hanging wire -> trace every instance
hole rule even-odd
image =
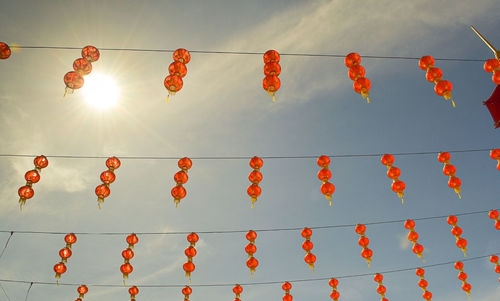
[[[431,268],[453,264],[458,260],[450,261],[420,266],[417,266],[405,268],[392,269],[383,271],[367,273],[340,275],[333,275],[326,277],[286,280],[292,283],[325,281],[334,277],[338,279],[359,278],[361,277],[372,276],[377,273],[385,274],[405,272],[414,270],[418,268]],[[35,281],[4,279],[0,279],[0,282],[21,283],[30,283],[30,289],[33,284],[43,285],[79,286],[79,283],[63,283]],[[147,287],[152,288],[178,288],[185,287],[185,284],[137,284],[134,286],[145,288]],[[190,284],[191,287],[221,287],[234,286],[234,282],[230,283],[218,283],[196,284]],[[251,282],[245,283],[239,281],[239,285],[246,286],[267,285],[283,283],[283,279],[279,281]],[[492,255],[500,255],[500,251],[487,255],[458,259],[461,261],[472,261],[486,258]],[[86,284],[87,286],[98,287],[123,287],[123,284],[100,284]]]
[[[10,299],[4,288],[2,284],[0,282],[0,287],[5,295],[8,301],[10,301]]]
[[[29,296],[30,291],[34,283],[35,282],[30,282],[30,284],[26,294],[25,301],[27,301]]]
[[[265,52],[237,51],[226,51],[204,50],[189,50],[190,53],[209,54],[218,54],[241,55],[263,55]],[[169,53],[173,53],[175,49],[156,49],[134,48],[97,48],[101,51],[115,51],[138,52],[148,52]],[[63,50],[81,50],[81,47],[67,46],[42,46],[20,45],[14,45],[10,48],[27,49],[40,49]],[[309,57],[345,58],[345,54],[328,54],[306,53],[280,53],[280,56]],[[370,55],[362,55],[363,58],[380,59],[416,60],[420,60],[420,57],[402,56],[392,56]],[[442,61],[474,62],[483,62],[487,59],[461,58],[435,58],[435,60]]]
[[[242,233],[247,233],[249,229],[243,230],[234,229],[232,230],[195,231],[177,231],[155,232],[134,232],[135,234],[142,235],[186,235],[195,232],[199,234],[219,234]],[[51,235],[60,235],[67,234],[67,232],[49,231],[12,230],[0,230],[0,233],[32,234]],[[337,225],[331,225],[313,226],[307,227],[313,230],[318,229],[349,228],[355,227],[358,224],[339,224]],[[303,230],[303,227],[292,227],[288,228],[275,228],[253,229],[257,232],[270,232],[293,231]],[[74,234],[81,235],[101,235],[105,236],[110,235],[127,235],[131,232],[73,232]],[[406,219],[400,219],[396,220],[390,220],[362,223],[365,225],[374,225],[398,223],[402,223],[406,221]],[[432,216],[411,218],[416,221],[439,219],[448,217],[450,215],[440,215],[438,216]],[[480,211],[472,211],[454,214],[456,216],[462,216],[488,213],[491,210],[482,210]],[[496,211],[500,209],[492,209]]]
[[[13,231],[10,231],[10,235],[7,240],[3,248],[1,253],[0,254],[0,259],[1,259],[10,241],[10,240],[12,237],[14,233]]]

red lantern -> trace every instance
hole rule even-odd
[[[293,299],[292,295],[290,293],[290,289],[291,291],[292,285],[287,281],[283,283],[282,288],[285,292],[285,293],[282,299],[284,301],[292,301]]]
[[[70,71],[65,74],[64,78],[64,82],[66,86],[64,97],[68,92],[73,94],[74,90],[80,89],[83,86],[84,82],[83,78],[80,74],[75,71]]]
[[[383,284],[383,275],[379,273],[377,273],[374,277],[374,281],[378,283],[377,289],[377,293],[380,294],[381,298],[381,301],[383,301],[385,298],[386,288]]]
[[[330,295],[331,299],[334,301],[338,301],[338,300],[340,296],[339,292],[337,291],[338,281],[336,278],[332,278],[329,280],[329,284],[332,288],[332,291]]]
[[[98,208],[101,209],[101,205],[104,201],[104,199],[110,195],[110,187],[109,189],[110,184],[114,182],[116,178],[114,171],[119,168],[121,164],[120,160],[116,157],[111,157],[106,160],[105,164],[109,169],[101,173],[100,178],[103,184],[97,186],[95,190],[95,194],[97,195],[98,199],[97,198],[98,204]]]
[[[242,301],[239,299],[242,292],[243,292],[243,288],[238,284],[237,284],[233,287],[233,291],[235,294],[235,300],[233,301]]]
[[[483,103],[488,109],[493,119],[494,123],[494,128],[499,128],[500,126],[500,85],[497,85],[494,90],[491,96],[485,101]],[[496,167],[500,169],[500,165]],[[495,76],[498,72],[494,74]]]
[[[128,245],[128,247],[127,248],[123,250],[121,254],[124,259],[124,263],[121,265],[120,270],[122,272],[124,285],[125,285],[125,279],[127,279],[129,274],[133,271],[133,267],[130,263],[130,261],[134,256],[135,255],[133,251],[134,246],[139,240],[136,234],[132,233],[133,234],[128,235],[125,240]]]
[[[134,253],[132,249],[131,248],[127,248],[122,251],[122,256],[124,259],[125,263],[127,263],[134,257]]]
[[[187,237],[188,242],[190,242],[190,245],[194,247],[196,244],[197,241],[198,243],[199,237],[196,233],[192,232],[193,233],[190,233]]]
[[[181,77],[176,75],[168,75],[164,80],[164,85],[166,89],[167,89],[169,94],[167,97],[167,101],[168,103],[170,95],[174,96],[177,92],[181,90],[183,86],[183,81]]]
[[[443,170],[443,174],[444,174],[449,177],[448,186],[455,191],[460,199],[461,199],[460,190],[461,192],[461,180],[457,177],[455,177],[456,167],[450,164],[449,162],[451,158],[451,155],[447,152],[442,152],[438,154],[438,161],[444,164]]]
[[[96,61],[100,58],[100,54],[99,50],[96,47],[89,45],[83,48],[81,52],[81,56],[85,59],[91,63]]]
[[[85,285],[80,285],[77,289],[78,295],[79,293],[79,298],[84,298],[84,296],[88,291],[88,287]]]
[[[108,185],[114,182],[116,178],[116,177],[113,171],[108,170],[103,172],[102,172],[100,176],[101,181],[106,185]]]
[[[349,53],[345,58],[345,64],[348,69],[349,67],[348,75],[350,79],[354,81],[353,85],[353,89],[356,93],[361,94],[363,98],[367,100],[367,104],[370,102],[369,95],[369,91],[371,87],[371,83],[369,79],[365,77],[365,68],[360,65],[361,61],[360,55],[356,53]]]
[[[139,289],[135,286],[131,286],[133,287],[130,287],[128,291],[130,295],[131,301],[134,301],[135,300],[135,296],[139,293]]]
[[[360,235],[360,237],[358,241],[358,243],[363,249],[361,253],[361,255],[366,261],[368,265],[369,268],[370,266],[373,254],[372,250],[368,248],[369,243],[369,239],[365,236],[366,226],[362,224],[358,224],[355,228],[355,232]]]
[[[76,243],[77,239],[76,235],[74,233],[70,233],[66,235],[64,239],[66,243],[66,247],[69,248],[73,247],[72,246],[72,244]]]
[[[26,200],[32,198],[34,195],[34,190],[32,187],[32,185],[40,181],[40,173],[42,169],[48,166],[48,159],[43,155],[35,157],[34,161],[35,169],[27,171],[25,175],[26,184],[18,189],[18,194],[20,198],[19,201],[20,207],[21,211],[23,206],[26,202]]]
[[[191,281],[190,274],[195,270],[195,266],[193,262],[192,263],[193,257],[195,257],[197,253],[197,252],[195,248],[196,243],[199,239],[199,237],[196,233],[192,232],[187,237],[187,241],[191,244],[185,250],[185,254],[187,257],[187,261],[188,262],[184,263],[183,268],[185,272],[186,277],[189,277],[190,282]]]
[[[471,286],[466,280],[468,277],[468,275],[464,272],[463,271],[464,264],[462,262],[458,261],[454,264],[454,268],[458,270],[459,272],[458,276],[457,277],[462,283],[462,290],[464,290],[468,296],[470,296]]]
[[[280,72],[281,72],[281,68],[278,62],[269,62],[264,65],[264,74],[267,76],[279,76]]]
[[[62,248],[59,252],[59,256],[61,257],[61,261],[65,263],[66,263],[68,258],[71,257],[72,253],[71,249],[70,249],[66,247],[64,248]]]
[[[11,54],[11,50],[7,43],[3,43],[5,42],[0,42],[0,59],[5,59],[9,58]]]
[[[422,258],[422,261],[425,262],[425,258],[424,260],[423,255],[424,248],[422,245],[418,244],[418,240],[419,234],[415,231],[414,226],[415,228],[415,223],[413,220],[409,219],[404,223],[404,227],[410,231],[407,236],[408,239],[413,245],[412,251],[420,258]]]
[[[500,230],[500,225],[499,212],[496,210],[490,210],[489,214],[489,218],[495,221],[494,227],[496,228],[494,229]]]
[[[493,83],[497,85],[500,85],[500,60],[495,58],[496,59],[491,59],[487,60],[484,64],[484,70],[489,73],[493,73],[492,78]]]
[[[330,180],[331,176],[331,172],[329,169],[330,159],[328,156],[322,155],[324,156],[320,156],[317,160],[317,164],[323,169],[320,169],[317,175],[318,179],[323,183],[320,189],[321,192],[329,202],[329,205],[332,206],[332,201],[331,201],[333,193],[335,192],[335,187],[332,183],[328,182]]]
[[[67,268],[65,264],[67,261],[72,255],[72,253],[71,248],[74,243],[76,243],[77,239],[76,235],[74,233],[70,233],[65,236],[64,241],[65,239],[66,246],[59,251],[59,256],[61,257],[61,261],[54,266],[54,270],[56,273],[56,278],[59,279],[61,275],[65,272],[66,272]]]
[[[404,203],[404,191],[406,187],[405,183],[399,179],[400,174],[401,176],[401,172],[399,168],[393,166],[395,160],[393,155],[389,154],[384,154],[381,158],[381,163],[387,167],[387,175],[391,180],[392,178],[393,182],[391,186],[392,191],[395,192],[401,199],[403,205]]]
[[[496,255],[491,255],[490,258],[490,262],[491,262],[495,265],[495,269],[494,269],[497,274],[500,274],[500,270],[499,257]],[[498,279],[499,283],[500,281],[500,276]]]
[[[262,191],[259,185],[259,184],[262,180],[263,177],[260,171],[264,163],[262,159],[256,156],[254,156],[254,157],[250,159],[249,164],[252,169],[253,167],[253,171],[249,174],[248,180],[252,183],[247,189],[247,194],[250,196],[251,200],[251,207],[254,208],[254,205],[260,195]]]
[[[132,233],[126,237],[126,241],[128,244],[128,248],[129,248],[133,249],[135,244],[138,243],[139,240],[136,234]]]
[[[188,286],[186,286],[182,289],[182,293],[184,296],[184,301],[188,301],[189,299],[190,294],[192,293],[192,289]]]
[[[254,230],[249,230],[246,234],[246,238],[249,242],[249,244],[245,247],[245,251],[248,255],[247,266],[250,270],[251,274],[251,278],[253,278],[253,274],[255,271],[258,265],[258,260],[253,256],[257,249],[254,243],[255,243],[255,239],[257,238],[257,234]]]
[[[452,83],[446,80],[442,80],[443,73],[441,69],[434,67],[435,62],[432,56],[423,56],[419,61],[419,66],[422,70],[427,71],[426,75],[426,79],[431,82],[435,83],[434,91],[437,95],[442,96],[447,100],[451,100],[453,107],[455,107],[455,103],[452,97],[451,93],[452,89]]]
[[[458,219],[456,216],[450,215],[447,219],[447,223],[453,227],[451,231],[452,235],[456,238],[456,246],[461,249],[464,255],[464,257],[466,256],[467,246],[467,240],[461,237],[462,232],[463,232],[461,228],[457,226]]]
[[[178,76],[182,78],[187,74],[187,69],[184,63],[183,63],[179,61],[175,61],[169,65],[169,74]]]
[[[125,279],[127,279],[129,274],[132,273],[133,269],[133,266],[129,263],[125,263],[121,265],[120,270],[121,271],[123,275],[124,282],[125,284]]]
[[[176,50],[175,50],[173,54],[173,60],[177,62],[177,61],[182,63],[187,64],[190,62],[191,57],[189,51],[185,50],[187,49],[180,48]]]
[[[279,89],[281,85],[280,81],[279,76],[281,72],[281,67],[279,64],[280,57],[278,52],[274,50],[269,50],[263,55],[264,65],[264,73],[265,77],[262,83],[263,89],[267,91],[268,95],[272,96],[273,103],[275,100],[275,94]]]
[[[494,149],[490,151],[490,158],[494,159],[492,160],[497,160],[498,164],[497,163],[497,168],[500,172],[500,149]]]
[[[106,166],[107,166],[109,170],[113,172],[114,170],[119,168],[121,165],[121,161],[116,157],[111,157],[106,160]]]
[[[164,80],[164,87],[168,90],[168,94],[166,101],[168,102],[171,95],[174,95],[183,88],[183,82],[182,78],[187,74],[187,69],[185,65],[189,63],[191,57],[189,52],[186,49],[180,48],[175,50],[173,54],[173,58],[174,62],[169,65],[169,74]]]
[[[316,256],[310,251],[313,249],[313,244],[310,240],[310,239],[312,235],[312,231],[311,229],[306,227],[302,230],[301,234],[305,239],[304,244],[303,242],[302,247],[306,253],[304,260],[308,265],[310,269],[312,269],[314,274],[314,264],[316,260]]]
[[[181,170],[174,175],[174,180],[176,184],[171,190],[171,194],[174,198],[174,202],[177,207],[181,200],[185,197],[187,193],[183,185],[183,184],[187,183],[188,179],[187,171],[192,167],[192,162],[189,158],[185,157],[178,160],[178,166]]]
[[[54,272],[56,273],[55,278],[58,279],[62,276],[61,275],[65,273],[67,269],[65,264],[62,262],[58,262],[60,263],[55,264],[53,268]]]
[[[74,61],[73,66],[74,71],[78,73],[79,75],[84,76],[90,74],[92,70],[92,65],[87,59],[83,58],[78,58]]]
[[[422,297],[427,301],[431,301],[432,295],[432,293],[431,292],[427,290],[428,282],[424,279],[425,270],[421,268],[417,268],[419,269],[416,269],[416,275],[420,277],[420,279],[418,283],[418,285],[423,291]]]

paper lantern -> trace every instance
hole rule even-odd
[[[420,277],[420,279],[418,283],[418,285],[423,291],[422,298],[426,300],[427,301],[431,301],[432,297],[432,293],[431,292],[427,290],[428,283],[425,279],[424,274],[425,274],[425,270],[421,268],[417,268],[419,269],[416,269],[416,275]]]
[[[331,201],[333,193],[335,192],[335,186],[331,183],[329,181],[331,178],[331,172],[329,169],[330,159],[328,156],[322,155],[324,156],[320,156],[317,160],[317,163],[322,169],[319,170],[317,176],[318,178],[322,183],[320,190],[327,200],[329,200],[329,205],[332,206],[332,201]]]
[[[79,75],[84,76],[90,74],[92,70],[92,65],[87,59],[83,58],[78,58],[74,61],[73,66],[74,71],[78,73]]]
[[[423,56],[419,61],[419,66],[422,70],[427,71],[426,75],[426,79],[431,82],[435,83],[434,91],[437,95],[442,96],[447,100],[451,100],[453,108],[456,104],[452,98],[451,92],[453,87],[451,83],[446,80],[442,80],[443,73],[441,69],[434,67],[435,62],[433,56]]]
[[[239,299],[242,292],[243,292],[243,288],[238,284],[236,284],[233,288],[233,292],[235,293],[235,297],[234,301],[242,301]]]
[[[64,248],[60,249],[59,254],[61,258],[60,262],[55,264],[54,266],[54,270],[56,273],[55,278],[59,279],[62,274],[66,272],[67,268],[65,264],[66,264],[68,259],[72,256],[72,251],[71,249],[73,244],[76,243],[77,239],[76,235],[74,233],[70,233],[66,235],[64,239],[66,244]]]
[[[98,204],[98,208],[101,209],[101,205],[104,201],[110,194],[110,184],[114,182],[116,178],[114,171],[119,168],[121,164],[120,160],[116,157],[111,157],[106,160],[106,164],[107,170],[101,173],[100,178],[103,184],[99,185],[95,188],[95,193],[98,199],[97,200]]]
[[[88,287],[85,285],[80,285],[77,289],[78,295],[79,293],[79,298],[83,299],[85,295],[88,291]]]
[[[56,274],[55,275],[56,280],[57,278],[57,282],[58,284],[58,279],[60,279],[61,275],[65,273],[67,270],[67,268],[65,264],[61,261],[61,262],[55,264],[53,268],[53,269]]]
[[[83,47],[81,53],[82,58],[83,58],[90,62],[91,63],[96,61],[100,58],[100,54],[99,50],[95,47],[90,45]]]
[[[460,272],[459,273],[457,277],[462,283],[462,290],[469,296],[470,296],[471,286],[467,281],[468,275],[464,272],[463,271],[464,265],[462,262],[458,261],[456,263],[455,261],[454,268],[456,269]]]
[[[374,281],[378,283],[377,289],[377,293],[381,296],[381,301],[384,301],[385,299],[386,288],[383,284],[383,275],[379,273],[377,273],[374,277]]]
[[[263,55],[264,65],[264,73],[265,77],[262,82],[263,88],[272,98],[273,102],[275,101],[275,94],[279,89],[281,85],[280,81],[279,76],[281,72],[281,66],[279,65],[280,57],[278,52],[274,50],[269,50]]]
[[[369,239],[365,236],[366,228],[366,226],[362,224],[357,224],[355,228],[355,232],[360,235],[360,237],[358,241],[358,243],[363,249],[361,253],[361,255],[366,261],[368,265],[369,268],[370,266],[373,254],[372,250],[368,248],[369,243]]]
[[[498,162],[497,167],[497,168],[500,172],[500,149],[492,149],[490,152],[490,158],[497,161]]]
[[[406,187],[405,183],[403,181],[399,180],[399,175],[400,177],[401,173],[400,169],[394,166],[393,165],[395,160],[393,155],[389,154],[384,154],[381,158],[381,163],[387,167],[387,175],[391,180],[392,178],[393,182],[391,186],[392,191],[396,193],[401,200],[402,204],[404,204],[404,191]]]
[[[245,246],[245,251],[248,255],[248,259],[246,263],[247,266],[250,270],[251,274],[251,278],[253,278],[253,275],[259,263],[257,259],[254,257],[254,253],[256,253],[257,249],[255,245],[255,239],[257,238],[257,234],[255,231],[251,230],[246,233],[246,239],[250,242]]]
[[[190,61],[191,57],[189,51],[185,50],[187,49],[180,48],[176,50],[175,50],[173,54],[173,60],[176,62],[180,62],[184,64],[188,64]]]
[[[185,64],[179,61],[175,61],[170,64],[168,69],[170,75],[174,75],[178,76],[182,78],[187,74],[187,68]]]
[[[461,249],[464,255],[464,258],[466,255],[468,241],[460,236],[463,232],[461,228],[457,226],[457,224],[458,220],[456,216],[450,215],[447,219],[447,223],[452,226],[451,232],[452,234],[456,239],[456,246],[460,249]]]
[[[47,167],[49,162],[45,156],[41,155],[34,158],[34,164],[35,168],[26,172],[25,175],[26,184],[18,189],[20,209],[22,211],[23,206],[26,202],[27,199],[31,199],[34,195],[34,190],[32,187],[32,185],[40,181],[40,173],[42,169]]]
[[[364,76],[366,72],[364,67],[360,65],[361,61],[361,58],[359,54],[355,53],[349,53],[345,58],[344,62],[347,68],[349,68],[348,75],[351,80],[353,80],[353,90],[357,93],[361,95],[369,104],[370,101],[369,96],[369,92],[371,87],[371,83],[369,79]]]
[[[11,54],[11,50],[7,43],[1,42],[0,43],[0,59],[5,59],[9,58]]]
[[[314,245],[313,244],[310,240],[310,239],[312,235],[312,231],[311,229],[306,227],[302,230],[301,234],[304,239],[305,237],[305,240],[302,245],[302,247],[306,253],[304,260],[313,271],[314,273],[314,264],[316,260],[316,256],[310,251],[312,250]]]
[[[133,249],[135,244],[138,243],[139,239],[135,233],[131,233],[133,234],[128,235],[125,240],[127,244],[127,248],[122,251],[122,256],[125,262],[121,265],[120,270],[122,272],[123,280],[124,286],[125,284],[125,279],[127,279],[129,275],[133,271],[133,267],[130,263],[130,260],[134,257],[134,253],[132,249]]]
[[[139,289],[135,286],[131,286],[128,290],[128,291],[130,295],[131,301],[134,301],[136,296],[139,292]]]
[[[485,101],[483,103],[488,109],[490,113],[494,122],[494,128],[499,128],[500,126],[500,85],[497,85],[494,90],[491,96]],[[500,171],[500,166],[499,169]]]
[[[254,208],[255,203],[260,195],[262,191],[259,185],[259,184],[262,180],[263,177],[260,171],[260,167],[261,169],[263,165],[263,160],[256,156],[252,158],[251,157],[249,164],[253,171],[250,173],[248,178],[251,183],[251,184],[247,189],[247,194],[250,196],[251,200],[251,207]]]
[[[174,62],[169,65],[169,74],[164,80],[164,85],[168,92],[168,95],[166,101],[169,102],[170,96],[173,96],[182,89],[183,85],[183,80],[182,78],[186,76],[187,72],[187,67],[184,65],[188,64],[191,58],[190,53],[186,49],[180,48],[175,50],[173,54],[173,58]]]
[[[405,228],[409,230],[409,232],[407,236],[408,239],[413,245],[412,251],[420,258],[421,258],[424,263],[426,261],[425,260],[423,256],[424,247],[420,244],[419,245],[418,240],[419,234],[415,231],[414,226],[415,228],[415,223],[413,220],[409,219],[405,221],[404,226]]]
[[[495,221],[494,227],[496,228],[494,229],[500,230],[500,225],[499,212],[496,210],[490,210],[489,213],[489,218]]]
[[[178,166],[180,169],[174,176],[174,182],[177,184],[171,189],[171,194],[174,200],[175,205],[177,209],[179,203],[187,194],[187,192],[183,186],[189,180],[187,172],[192,166],[192,160],[187,157],[179,159]]]
[[[184,301],[189,301],[190,293],[191,295],[192,291],[191,287],[187,286],[185,286],[181,291],[184,296]]]
[[[500,275],[500,270],[499,257],[496,255],[491,255],[489,259],[491,263],[493,263],[495,266],[494,271],[498,274]],[[500,281],[500,276],[498,279],[499,283]]]
[[[292,287],[292,285],[287,281],[283,283],[282,288],[285,292],[284,296],[282,298],[283,301],[293,301],[293,298],[291,294],[290,295],[290,291]]]
[[[338,281],[336,278],[332,278],[329,280],[329,284],[332,288],[332,292],[330,294],[330,298],[334,301],[338,301],[338,300],[340,297],[340,295],[338,291],[337,292]]]
[[[460,199],[461,199],[461,180],[457,177],[455,176],[456,170],[455,166],[451,165],[450,163],[451,155],[447,152],[441,152],[438,156],[438,161],[444,164],[443,169],[443,173],[444,175],[449,177],[448,186],[455,191]]]
[[[187,261],[188,262],[184,263],[183,268],[185,272],[185,276],[188,277],[190,282],[191,282],[191,273],[195,270],[195,266],[193,262],[193,257],[195,257],[197,253],[197,252],[195,248],[196,243],[199,239],[199,237],[196,233],[192,232],[187,237],[187,241],[191,244],[185,250],[185,254],[187,257]]]
[[[492,73],[492,80],[494,84],[499,85],[500,85],[500,60],[496,58],[495,59],[491,59],[487,60],[484,64],[484,70],[489,73]]]

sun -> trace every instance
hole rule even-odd
[[[95,73],[85,77],[85,82],[82,88],[82,92],[85,100],[88,104],[98,109],[103,110],[107,109],[116,105],[118,100],[119,92],[119,88],[113,78],[107,75],[100,73]]]

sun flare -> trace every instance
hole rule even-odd
[[[107,75],[100,73],[95,73],[85,77],[85,82],[82,88],[82,92],[84,96],[85,101],[90,105],[101,110],[104,110],[114,106],[117,104],[119,93],[119,88],[113,78]]]

